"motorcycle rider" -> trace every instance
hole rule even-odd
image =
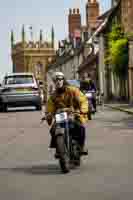
[[[79,143],[81,147],[81,154],[87,154],[87,150],[85,147],[85,139],[86,135],[85,130],[85,125],[84,125],[88,120],[87,114],[88,110],[88,102],[86,96],[77,88],[68,84],[63,73],[61,72],[55,72],[53,77],[53,81],[55,85],[55,92],[50,96],[46,105],[46,118],[48,125],[52,125],[51,129],[50,131],[52,138],[50,146],[50,148],[55,148],[56,146],[55,147],[54,128],[54,123],[52,126],[53,117],[54,113],[59,109],[66,108],[74,109],[73,110],[75,113],[76,111],[75,118],[77,121],[77,123],[75,123],[74,127],[79,139]],[[56,158],[57,156],[57,151],[56,153]],[[77,113],[78,111],[78,115]]]
[[[92,79],[90,74],[88,72],[87,76],[88,77],[84,76],[82,81],[81,82],[81,87],[80,85],[81,90],[92,91],[96,92],[96,87],[94,81]],[[92,99],[92,103],[95,110],[96,112],[96,99],[94,96]]]

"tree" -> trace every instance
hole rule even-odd
[[[108,64],[112,66],[112,71],[115,75],[120,81],[120,96],[123,96],[125,93],[125,82],[127,78],[128,67],[128,40],[123,31],[122,30],[121,26],[117,24],[113,24],[111,32],[110,32],[107,37],[108,41],[108,46],[107,53],[105,61],[106,61],[106,64]]]

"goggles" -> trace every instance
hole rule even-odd
[[[55,82],[64,80],[64,78],[59,78],[59,77],[55,79]]]

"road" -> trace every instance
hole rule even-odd
[[[48,148],[49,140],[48,127],[45,123],[40,125],[41,112],[29,110],[15,111],[10,111],[7,113],[0,113],[0,199],[11,200],[66,200],[70,199],[79,200],[126,200],[133,200],[133,116],[118,111],[110,110],[106,108],[103,110],[99,110],[95,117],[87,124],[87,143],[89,152],[88,156],[83,158],[81,167],[71,171],[69,174],[61,174],[58,162],[53,156],[54,152]]]

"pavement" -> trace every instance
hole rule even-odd
[[[128,114],[132,114],[133,116],[133,104],[123,103],[118,103],[114,102],[116,103],[110,103],[103,105],[106,107],[107,107],[117,110],[128,113]]]

